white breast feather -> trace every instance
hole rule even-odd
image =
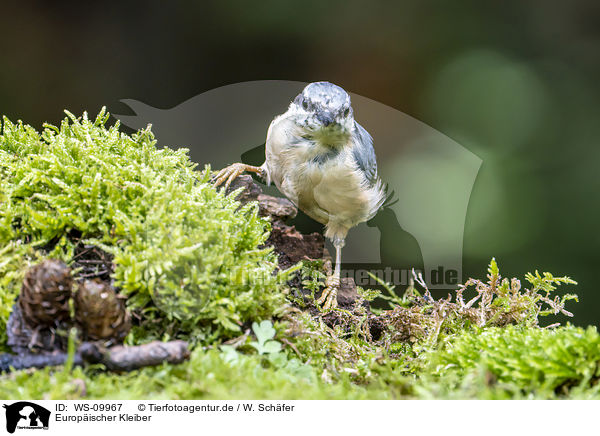
[[[320,150],[315,146],[293,145],[298,131],[294,123],[281,116],[272,121],[268,131],[266,146],[266,160],[263,166],[267,175],[267,183],[274,182],[280,191],[309,216],[327,226],[325,236],[329,238],[338,237],[344,238],[350,228],[371,218],[383,202],[383,192],[380,182],[369,189],[367,181],[347,149],[342,149],[339,155],[320,165],[313,161],[314,157],[326,150]]]

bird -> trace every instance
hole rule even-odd
[[[243,172],[254,172],[269,185],[273,183],[297,207],[313,219],[325,226],[324,236],[332,242],[336,252],[334,273],[328,274],[323,291],[317,302],[323,310],[331,310],[337,307],[337,296],[341,281],[341,254],[349,229],[374,217],[385,201],[387,189],[378,174],[376,158],[372,137],[354,118],[354,112],[349,94],[341,87],[326,81],[309,83],[291,102],[286,112],[274,118],[267,131],[264,163],[259,167],[236,162],[217,172],[215,178],[215,187],[224,184],[225,188]]]

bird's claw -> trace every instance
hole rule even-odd
[[[316,301],[318,305],[320,305],[323,310],[328,311],[335,309],[338,305],[337,300],[337,295],[340,285],[340,281],[339,277],[329,276],[326,282],[326,286],[322,292],[320,298]]]
[[[256,172],[261,178],[263,175],[263,170],[261,167],[257,167],[241,163],[234,163],[222,169],[215,174],[213,178],[215,180],[214,185],[216,188],[225,182],[224,189],[227,190],[232,182],[239,176],[246,171]]]
[[[214,186],[217,187],[221,185],[225,182],[224,189],[227,190],[232,182],[246,170],[247,165],[240,163],[235,163],[222,169],[215,174],[215,179]]]

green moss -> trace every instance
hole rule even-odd
[[[0,246],[22,258],[28,247],[38,247],[44,255],[71,261],[75,244],[79,241],[100,245],[115,256],[116,270],[114,276],[117,285],[127,294],[130,308],[140,311],[148,321],[143,329],[136,329],[128,342],[195,331],[194,338],[200,339],[235,334],[243,323],[271,317],[284,303],[283,291],[286,274],[275,274],[276,258],[269,250],[256,248],[268,237],[269,221],[258,216],[255,203],[241,207],[233,198],[217,192],[209,182],[209,171],[197,172],[184,149],[158,148],[150,129],[145,129],[130,136],[119,131],[119,124],[105,128],[109,114],[102,111],[95,120],[68,115],[59,127],[46,125],[41,134],[20,122],[15,124],[4,118],[0,140]],[[14,297],[19,277],[27,263],[6,255],[0,267],[0,294],[6,303]],[[3,305],[2,320],[6,321],[7,311]],[[156,314],[157,307],[168,316]]]
[[[193,344],[191,359],[180,365],[165,365],[118,375],[104,372],[102,367],[60,368],[17,372],[0,376],[0,396],[7,398],[79,398],[85,383],[86,398],[548,398],[596,398],[600,341],[597,330],[566,327],[539,329],[539,316],[567,313],[565,305],[574,295],[553,296],[560,284],[575,284],[571,279],[544,274],[527,274],[528,289],[518,280],[502,278],[495,260],[491,260],[486,281],[471,279],[458,289],[454,298],[434,300],[425,286],[421,295],[412,285],[401,298],[386,284],[386,294],[359,289],[359,304],[351,311],[339,309],[327,314],[318,312],[313,296],[324,285],[323,262],[304,263],[301,273],[302,287],[313,295],[302,299],[289,294],[286,282],[301,265],[284,272],[277,271],[277,258],[269,249],[259,248],[269,235],[270,223],[258,215],[256,204],[243,205],[215,190],[209,182],[210,170],[197,171],[184,149],[158,148],[149,128],[130,135],[120,132],[118,123],[107,128],[108,115],[103,110],[95,120],[68,115],[59,127],[46,125],[41,134],[31,127],[3,119],[0,142],[0,346],[6,347],[5,325],[27,267],[45,257],[57,257],[71,263],[78,244],[95,244],[114,255],[116,284],[128,297],[128,304],[138,322],[126,340],[130,344],[181,336]],[[378,297],[387,301],[391,310],[368,311],[363,304]]]
[[[321,368],[317,365],[279,365],[262,355],[235,352],[234,358],[226,351],[195,349],[189,361],[179,365],[165,365],[118,375],[103,372],[97,368],[76,368],[71,372],[53,369],[34,371],[18,371],[0,378],[0,394],[3,398],[20,399],[36,399],[81,398],[81,380],[86,385],[86,398],[161,398],[184,399],[202,398],[329,399],[469,399],[505,399],[600,398],[597,382],[600,357],[599,336],[594,328],[585,329],[568,327],[552,330],[512,327],[487,329],[480,334],[471,333],[462,335],[442,349],[424,354],[421,368],[408,360],[377,357],[363,364],[348,366],[357,372],[341,370],[337,375],[332,367]],[[358,372],[364,372],[367,378],[357,379]]]
[[[592,388],[600,376],[600,336],[594,326],[584,329],[571,326],[555,329],[539,329],[511,326],[504,328],[491,328],[478,333],[464,333],[441,349],[428,355],[429,364],[426,369],[431,375],[446,381],[447,389],[451,391],[463,384],[465,379],[477,380],[477,375],[483,373],[486,379],[482,387],[491,386],[511,392],[540,397],[551,397],[557,394],[567,395],[574,388],[577,393]]]
[[[386,398],[390,396],[383,390],[369,390],[351,383],[348,378],[334,385],[324,382],[312,372],[309,377],[289,369],[266,367],[262,356],[240,354],[236,361],[228,362],[218,350],[203,351],[197,347],[189,361],[180,365],[166,365],[154,368],[148,368],[123,375],[104,373],[97,370],[77,368],[71,373],[46,369],[33,372],[21,371],[4,377],[0,384],[0,397],[15,399],[40,399],[81,398],[81,382],[76,379],[84,381],[87,393],[86,399],[99,398],[120,399],[143,398],[182,399],[253,399],[351,399]]]

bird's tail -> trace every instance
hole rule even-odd
[[[394,190],[390,190],[390,186],[386,183],[383,187],[384,193],[384,200],[381,205],[380,208],[386,208],[391,206],[397,203],[399,200],[396,196],[395,192]]]

